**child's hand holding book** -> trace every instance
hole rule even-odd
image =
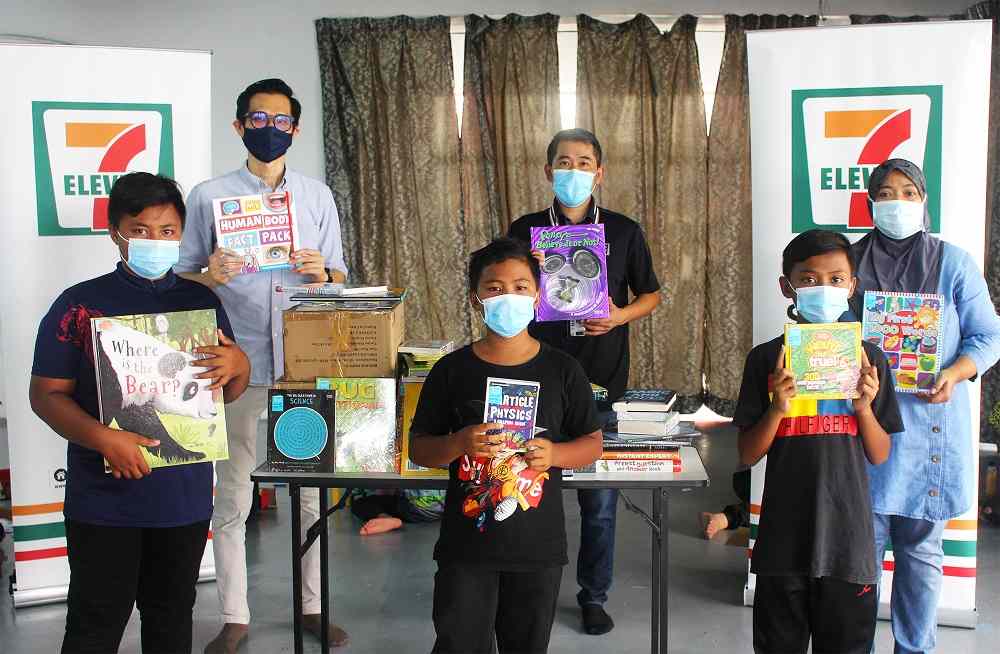
[[[870,363],[866,351],[862,347],[862,366],[858,383],[857,389],[859,397],[852,400],[855,415],[864,414],[871,412],[871,405],[877,395],[879,388],[878,372],[876,367]]]
[[[796,395],[796,383],[794,374],[785,367],[784,360],[785,349],[783,345],[779,350],[773,373],[768,378],[768,387],[771,391],[772,395],[771,409],[783,417],[790,411],[790,402]]]
[[[525,459],[530,469],[541,472],[548,470],[552,466],[553,452],[553,444],[550,440],[543,438],[534,438],[525,443],[526,450]]]
[[[496,437],[505,427],[500,423],[483,423],[485,424],[470,425],[457,432],[453,436],[464,454],[474,458],[492,458],[505,447],[505,441]]]

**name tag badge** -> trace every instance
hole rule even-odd
[[[605,252],[606,256],[609,256],[611,252],[610,243],[606,241],[605,246]]]
[[[568,322],[569,335],[572,337],[581,337],[586,335],[586,330],[584,325],[582,321],[576,320],[572,320]]]

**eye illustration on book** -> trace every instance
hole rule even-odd
[[[268,248],[264,251],[265,259],[268,262],[280,261],[289,258],[289,251],[287,246],[273,246]]]

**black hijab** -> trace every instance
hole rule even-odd
[[[904,159],[889,159],[873,170],[869,178],[868,193],[868,204],[874,215],[872,205],[883,182],[890,173],[897,171],[909,178],[919,190],[924,202],[924,230],[902,240],[891,239],[876,228],[852,246],[852,252],[856,263],[859,295],[868,290],[874,290],[919,293],[937,293],[941,267],[942,241],[928,233],[930,218],[927,206],[926,180],[922,170],[915,164]]]

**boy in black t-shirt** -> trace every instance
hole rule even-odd
[[[144,428],[141,433],[111,428],[101,422],[90,325],[90,318],[209,309],[216,311],[219,346],[193,348],[199,366],[209,370],[193,376],[198,385],[184,384],[185,394],[221,393],[227,404],[240,396],[248,384],[251,369],[247,357],[235,343],[227,315],[215,294],[202,284],[177,277],[170,268],[176,262],[186,211],[177,183],[164,177],[138,171],[118,178],[111,191],[108,206],[109,232],[122,260],[113,272],[75,285],[61,293],[41,322],[36,342],[29,394],[32,410],[68,443],[64,517],[70,577],[63,654],[116,652],[134,606],[141,612],[141,649],[146,654],[192,652],[192,609],[212,511],[213,464],[193,463],[150,470],[141,448],[161,451],[178,445]],[[137,412],[148,405],[126,407]]]
[[[874,637],[877,606],[877,585],[881,571],[875,566],[874,541],[866,461],[876,466],[888,459],[891,433],[901,432],[903,427],[886,359],[879,349],[862,340],[862,367],[857,389],[860,397],[853,400],[797,400],[795,378],[783,365],[783,336],[753,348],[747,358],[734,423],[740,429],[739,446],[741,462],[751,465],[767,454],[767,468],[758,535],[752,555],[751,571],[757,575],[754,609],[754,648],[756,653],[806,653],[811,636],[813,653],[866,654]],[[779,281],[784,296],[795,301],[793,317],[801,322],[819,323],[855,320],[846,303],[856,285],[849,241],[841,233],[813,229],[794,238],[783,252],[783,276]]]
[[[526,330],[538,300],[539,266],[525,243],[510,239],[498,239],[472,255],[469,266],[470,302],[483,314],[487,329],[486,337],[446,356],[434,366],[423,387],[410,432],[411,461],[427,467],[450,467],[450,477],[440,535],[434,554],[439,566],[435,579],[433,617],[437,636],[434,653],[490,654],[495,641],[500,653],[535,654],[547,651],[562,572],[567,560],[565,527],[561,489],[561,468],[576,468],[594,462],[602,452],[600,424],[589,383],[579,363],[570,356],[531,337]],[[494,441],[498,423],[482,424],[488,376],[540,383],[535,431],[541,435],[525,442],[525,453],[512,452]],[[501,502],[516,487],[517,504]]]

